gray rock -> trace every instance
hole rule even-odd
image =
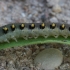
[[[45,70],[58,68],[58,65],[59,67],[62,62],[63,58],[62,52],[57,49],[51,48],[50,49],[46,49],[41,52],[35,57],[34,62],[36,65],[38,64],[42,65],[41,66],[40,65],[41,69],[45,69]]]
[[[58,23],[58,19],[56,17],[52,17],[50,20],[50,22]]]
[[[66,21],[70,20],[70,17],[67,16],[63,14],[58,14],[56,15],[57,19],[64,21]]]
[[[22,14],[21,12],[22,17],[25,18],[26,16],[27,15],[23,12]]]
[[[54,6],[54,5],[59,3],[59,0],[47,0],[48,4],[48,7]]]
[[[70,20],[69,21],[68,19],[67,24],[70,24]]]
[[[51,16],[55,16],[57,14],[51,10],[49,10],[49,12]]]

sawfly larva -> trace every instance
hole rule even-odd
[[[52,43],[50,42],[54,43],[53,42],[57,43],[55,42],[59,43],[70,44],[70,25],[68,24],[62,23],[58,24],[60,23],[55,24],[57,23],[52,23],[46,22],[48,23],[16,23],[10,24],[0,27],[0,49],[7,48],[7,47],[20,46],[30,45],[34,44],[47,43]]]

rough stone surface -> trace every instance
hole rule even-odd
[[[53,6],[56,4],[57,5],[58,4],[60,0],[47,0],[48,4],[48,7]]]

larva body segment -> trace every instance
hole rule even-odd
[[[38,28],[34,28],[36,29],[33,29],[31,33],[33,34],[31,34],[32,38],[36,38],[34,39],[38,38],[39,34],[39,30],[41,29]]]
[[[69,35],[69,30],[65,28],[64,30],[59,30],[59,34],[65,38],[67,38]]]
[[[70,31],[68,31],[68,36],[70,36]]]
[[[8,44],[10,39],[15,39],[16,35],[16,34],[10,32],[10,33],[7,34],[0,37],[0,42],[8,42]]]
[[[21,32],[22,34],[21,30],[17,29],[14,30],[16,31],[11,32],[13,33],[9,35],[10,37],[10,39],[15,40],[17,43],[17,39],[21,37]]]
[[[45,37],[43,38],[47,38],[50,34],[50,28],[46,27],[44,29],[40,29],[39,31],[39,35]]]
[[[0,42],[2,42],[0,43],[5,42],[5,40],[7,40],[6,36],[4,35],[0,37]]]
[[[10,32],[11,33],[5,34],[2,36],[0,36],[0,42],[8,42],[9,44],[9,40],[13,38],[11,36],[14,34]]]
[[[50,29],[50,36],[54,36],[55,38],[59,38],[57,37],[61,34],[59,33],[60,29],[58,28],[54,28],[56,29]]]
[[[27,40],[29,37],[30,32],[31,33],[30,29],[29,31],[28,28],[26,28],[22,30],[20,34],[22,35],[20,35],[23,39]]]

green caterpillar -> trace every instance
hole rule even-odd
[[[48,23],[14,23],[10,24],[0,27],[0,49],[7,48],[7,47],[20,46],[30,45],[44,43],[59,43],[66,44],[70,44],[70,25],[68,24],[62,23],[58,24],[60,23],[55,24],[57,23],[52,23],[46,22]]]

